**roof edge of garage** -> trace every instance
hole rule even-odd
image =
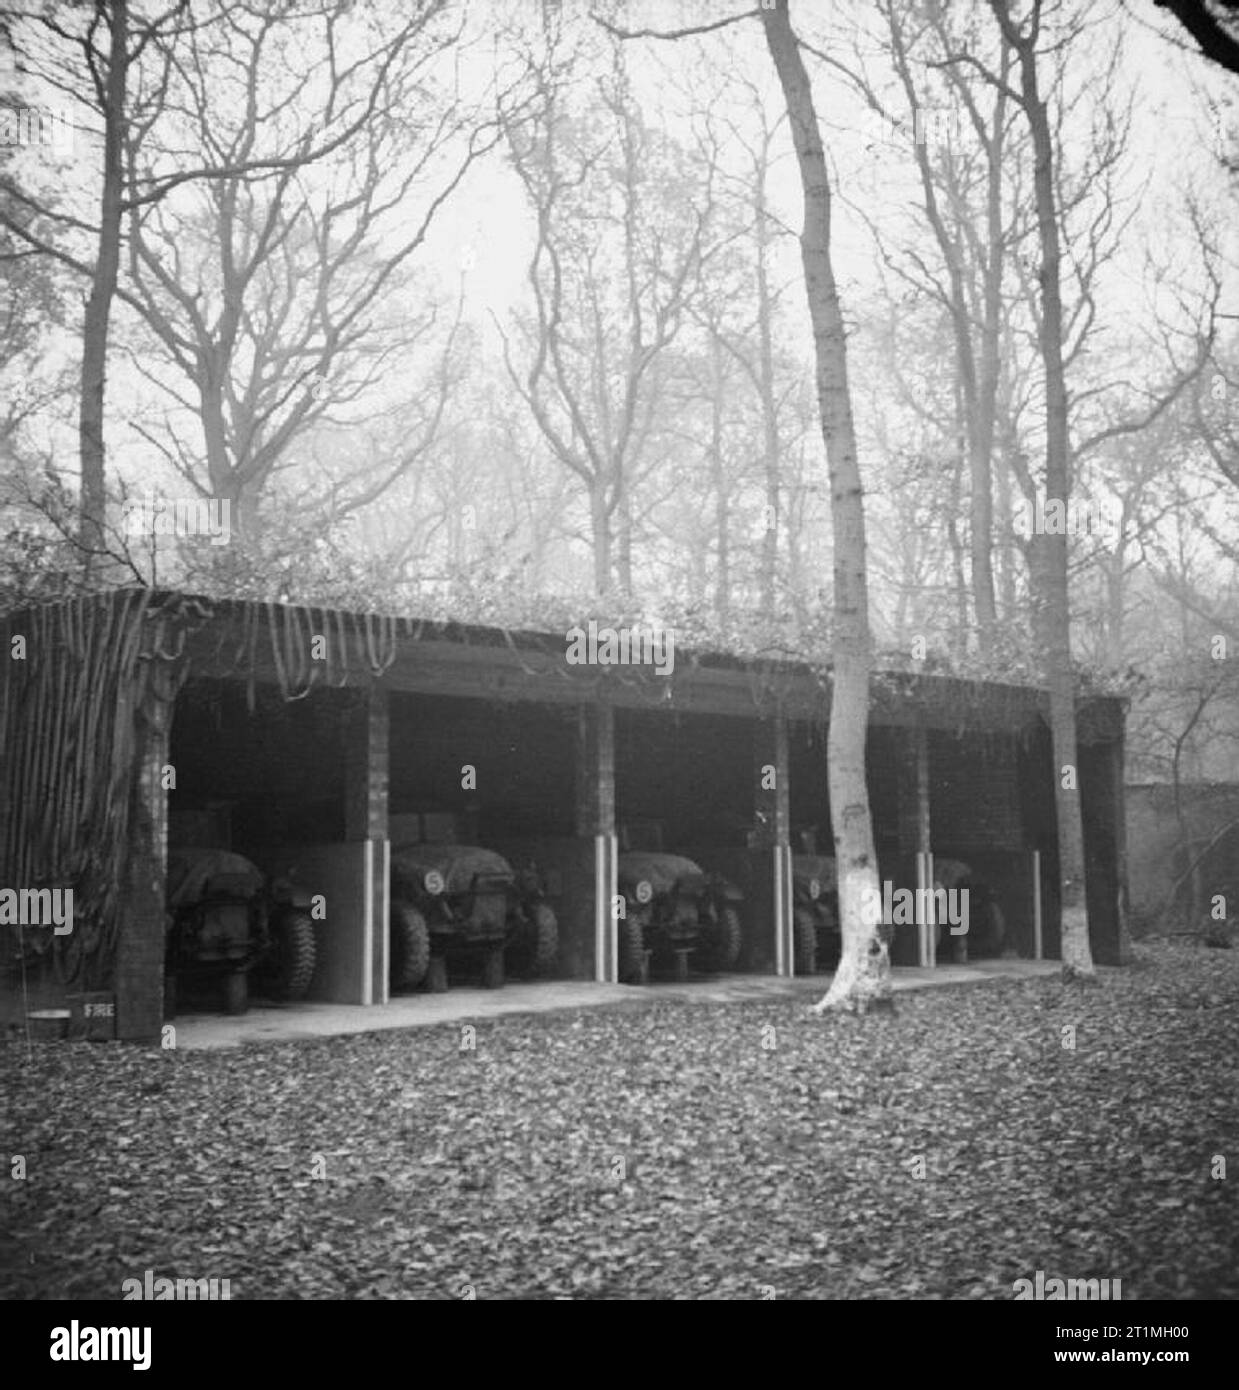
[[[208,628],[220,623],[250,632],[251,666],[259,651],[253,639],[263,616],[273,636],[273,620],[290,629],[289,615],[296,614],[344,630],[380,635],[388,648],[387,659],[359,638],[358,645],[373,678],[385,675],[407,642],[441,649],[493,649],[505,653],[504,668],[516,666],[530,678],[564,674],[565,642],[570,633],[531,628],[512,628],[320,604],[215,597],[159,585],[146,594],[151,610],[180,609],[189,627]],[[1048,716],[1048,694],[1043,686],[875,664],[872,676],[874,714],[890,717],[898,707],[911,703],[935,726],[967,728],[983,708],[1023,727]],[[686,647],[675,641],[675,658],[683,671],[748,683],[754,705],[778,704],[795,693],[789,717],[822,717],[822,700],[830,689],[831,660],[817,662],[776,652],[744,655],[711,647]],[[1127,700],[1119,695],[1080,692],[1081,742],[1103,741],[1120,736]],[[20,623],[22,615],[73,602],[102,603],[131,594],[142,586],[121,586],[114,589],[32,605],[0,615],[0,627]],[[595,666],[590,675],[556,691],[557,699],[587,700],[598,695],[600,670]],[[264,670],[243,673],[266,682],[274,674],[288,695],[277,644],[273,639]],[[653,668],[625,664],[624,683],[628,690]],[[499,680],[495,689],[472,692],[519,698]],[[679,706],[679,693],[662,688],[660,698]],[[547,663],[540,672],[527,665],[521,654]],[[411,688],[396,675],[391,678],[392,688]],[[620,703],[649,704],[649,699],[621,699]],[[805,714],[806,702],[819,707],[814,715]],[[239,666],[233,673],[221,670],[202,674],[243,674]],[[707,699],[701,708],[715,708]]]

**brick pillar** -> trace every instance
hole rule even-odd
[[[357,699],[349,709],[344,738],[345,778],[345,839],[351,841],[374,839],[386,840],[388,835],[389,733],[389,702],[386,687],[373,686]]]
[[[1084,833],[1087,902],[1092,953],[1096,963],[1110,965],[1128,964],[1132,956],[1127,916],[1125,827],[1124,823],[1123,746],[1121,738],[1080,746],[1077,761]]]
[[[129,848],[120,903],[115,965],[116,1037],[140,1042],[158,1039],[162,1030],[166,921],[167,794],[163,786],[163,771],[167,762],[172,705],[151,691],[143,709],[135,715],[134,771],[130,799]]]

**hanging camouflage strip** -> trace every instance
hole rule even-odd
[[[395,662],[401,619],[384,615],[262,601],[201,601],[219,621],[213,650],[206,663],[213,671],[229,673],[246,682],[249,713],[256,710],[256,690],[268,654],[275,681],[284,701],[302,700],[317,685],[338,690],[365,675],[378,678]]]
[[[184,653],[188,630],[206,614],[195,601],[145,588],[72,599],[10,615],[0,622],[0,747],[4,754],[0,767],[0,886],[32,890],[72,891],[73,928],[60,936],[44,924],[8,923],[4,938],[8,958],[51,955],[54,970],[63,984],[97,988],[109,979],[119,919],[118,897],[129,847],[129,816],[135,776],[135,742],[140,720],[156,718],[159,706],[170,708],[185,672]]]
[[[340,689],[354,673],[368,672],[374,679],[383,675],[396,659],[398,620],[391,616],[370,613],[358,614],[270,603],[247,607],[247,653],[251,703],[257,663],[256,639],[260,611],[265,613],[267,640],[281,696],[288,702],[303,699],[317,684]]]
[[[262,655],[269,648],[277,685],[285,701],[302,700],[317,684],[338,689],[353,679],[381,676],[396,659],[398,620],[388,616],[275,604],[214,602],[151,589],[130,589],[49,604],[0,619],[0,819],[0,888],[73,890],[74,929],[58,937],[50,927],[11,924],[3,934],[8,961],[48,956],[62,984],[94,989],[109,983],[121,913],[118,898],[131,840],[129,818],[135,783],[138,732],[144,721],[166,726],[177,692],[190,673],[186,642],[199,632],[214,662],[245,680],[251,714]]]

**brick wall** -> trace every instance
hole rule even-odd
[[[935,850],[975,848],[1013,849],[1022,846],[1023,840],[1016,747],[1012,737],[992,733],[980,734],[963,739],[936,731],[930,738],[930,788],[932,839]]]

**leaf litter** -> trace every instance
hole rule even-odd
[[[1020,1277],[1121,1278],[1123,1298],[1239,1298],[1239,954],[1165,943],[1140,947],[1140,967],[1102,971],[1103,988],[1086,990],[1051,977],[904,993],[893,1016],[814,1018],[795,1000],[711,1004],[650,998],[647,1005],[478,1020],[475,1050],[461,1050],[459,1024],[213,1052],[162,1052],[100,1044],[7,1045],[0,1155],[25,1157],[26,1178],[3,1181],[0,1294],[7,1298],[119,1298],[127,1277],[229,1278],[233,1298],[851,1298],[1008,1299]]]

